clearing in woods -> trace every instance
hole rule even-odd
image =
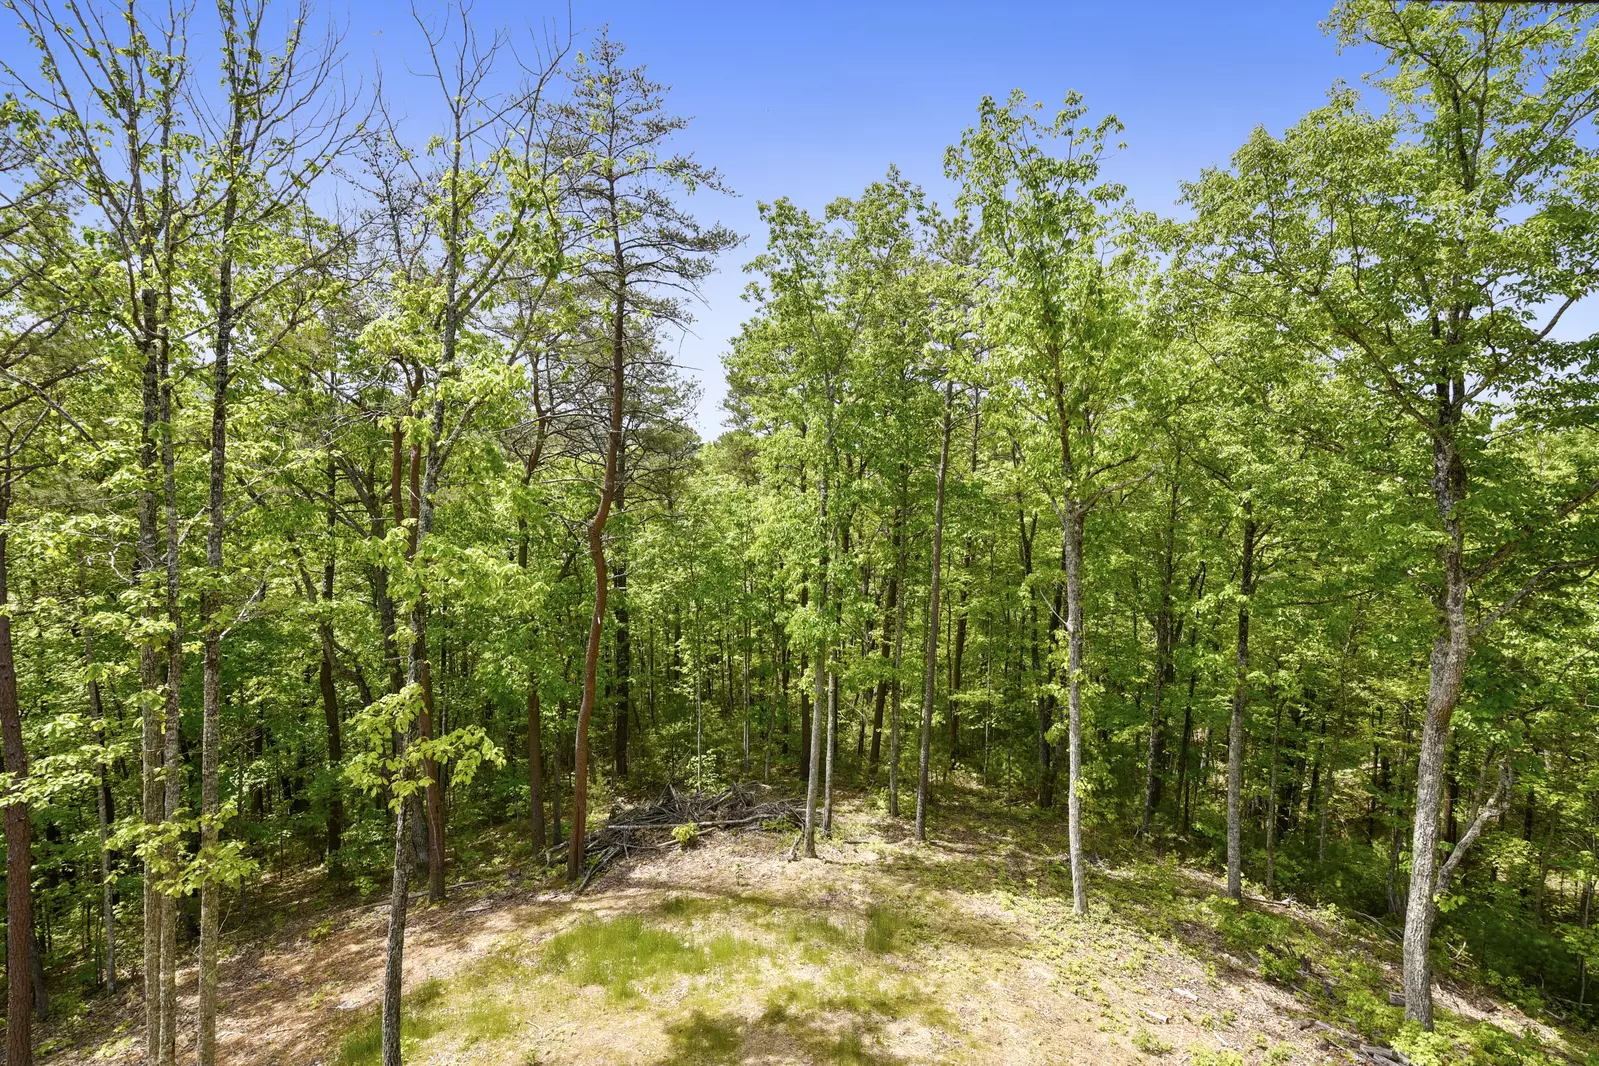
[[[1470,988],[1440,987],[1440,1030],[1404,1055],[1400,1008],[1389,1005],[1388,991],[1397,987],[1397,946],[1370,919],[1254,898],[1231,905],[1216,878],[1168,862],[1095,863],[1089,917],[1072,916],[1062,824],[967,797],[941,809],[934,840],[917,846],[904,825],[848,800],[819,861],[787,861],[792,829],[707,834],[688,848],[669,847],[613,865],[579,896],[513,868],[459,887],[444,907],[415,907],[406,955],[405,1061],[418,1066],[781,1064],[1126,1064],[1160,1061],[1208,1066],[1424,1061],[1437,1040],[1481,1063],[1584,1061],[1589,1049]],[[377,1011],[386,908],[302,896],[316,880],[303,876],[258,908],[274,926],[237,940],[223,967],[223,1061],[254,1066],[370,1066],[379,1060]],[[100,1009],[57,1042],[74,1046],[45,1061],[64,1065],[139,1061],[138,1003],[130,998]]]

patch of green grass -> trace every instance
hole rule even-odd
[[[786,936],[788,943],[798,948],[803,961],[823,965],[832,958],[838,950],[852,947],[855,939],[849,931],[835,924],[826,917],[818,915],[803,915],[788,925]]]
[[[405,997],[401,1013],[401,1050],[412,1048],[439,1029],[439,1020],[433,1008],[440,1001],[444,988],[438,980],[428,980]],[[365,1022],[344,1036],[335,1059],[335,1066],[372,1066],[382,1060],[382,1028],[381,1013],[375,1012]]]
[[[708,1066],[708,1064],[732,1062],[742,1041],[741,1028],[737,1019],[731,1015],[712,1016],[696,1008],[688,1017],[667,1025],[666,1030],[672,1051],[662,1066]]]
[[[652,927],[634,915],[609,919],[584,921],[551,939],[544,949],[544,965],[578,984],[603,986],[616,1001],[635,997],[638,985],[663,976],[702,973],[731,966],[755,954],[753,946],[724,933],[696,943],[673,931]]]
[[[863,942],[864,949],[875,954],[886,954],[894,951],[899,936],[907,924],[905,918],[893,908],[879,904],[874,904],[869,908]]]
[[[427,1039],[445,1033],[466,1049],[480,1043],[509,1039],[519,1028],[522,999],[504,994],[505,986],[517,983],[526,965],[522,944],[514,940],[448,980],[431,979],[419,985],[405,996],[402,1011],[401,1040],[403,1053],[409,1059]],[[337,1066],[375,1066],[381,1059],[381,1014],[376,1010],[360,1025],[344,1035],[333,1063]]]

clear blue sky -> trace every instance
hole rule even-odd
[[[859,190],[894,164],[943,200],[950,194],[942,175],[942,153],[972,119],[981,94],[1002,95],[1017,87],[1052,106],[1075,87],[1097,113],[1112,111],[1125,122],[1127,149],[1112,162],[1112,171],[1144,209],[1171,210],[1181,182],[1227,157],[1257,123],[1278,131],[1321,102],[1335,78],[1355,82],[1375,61],[1370,53],[1340,53],[1319,29],[1331,0],[1220,5],[1185,2],[937,3],[703,3],[655,0],[573,0],[571,19],[580,42],[604,23],[655,79],[671,86],[671,106],[694,119],[682,143],[722,172],[739,197],[696,196],[701,216],[726,222],[748,237],[707,284],[692,335],[683,338],[677,359],[705,388],[696,423],[710,437],[722,424],[720,356],[745,315],[743,265],[764,241],[755,205],[785,195],[811,210]],[[418,38],[405,4],[351,0],[347,45],[351,69],[382,61],[389,91],[406,101],[406,60],[416,67]],[[478,0],[472,14],[479,25],[525,26],[566,11],[551,4]]]

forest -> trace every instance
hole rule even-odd
[[[403,71],[352,71],[334,13],[309,0],[220,0],[212,5],[7,0],[28,47],[0,63],[0,725],[5,855],[5,1063],[798,1062],[1578,1063],[1599,1061],[1589,962],[1599,962],[1599,343],[1580,326],[1599,284],[1599,11],[1584,5],[1341,0],[1326,18],[1327,48],[1366,48],[1375,69],[1361,88],[1338,83],[1291,127],[1224,146],[1164,212],[1134,204],[1115,172],[1125,132],[1109,100],[982,97],[933,176],[898,170],[817,210],[775,198],[752,237],[715,221],[734,190],[714,164],[680,147],[689,120],[616,37],[559,20],[500,31],[462,5],[413,12],[420,47]],[[729,252],[745,263],[744,325],[724,346],[723,431],[706,440],[694,426],[701,390],[673,359],[706,281]],[[990,1010],[1065,1011],[1085,1033],[1026,1055],[971,1019]],[[1211,995],[1274,1004],[1277,1045],[1243,1005],[1201,1016],[1195,991],[1122,1002],[1110,989],[1158,977],[1166,958]],[[266,1000],[268,944],[308,968],[298,1000]],[[930,982],[963,980],[966,952],[1014,982],[947,998]],[[248,1043],[302,1015],[326,1020],[297,1052]],[[510,939],[456,971],[439,930]],[[436,124],[406,122],[388,92],[400,78],[431,99]],[[323,967],[322,943],[361,944],[348,973]],[[756,869],[772,895],[713,896]],[[646,873],[678,886],[645,908]]]

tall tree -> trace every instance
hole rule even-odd
[[[1209,173],[1189,194],[1226,267],[1214,276],[1225,291],[1263,280],[1270,285],[1255,312],[1319,350],[1333,371],[1360,385],[1403,443],[1396,465],[1432,535],[1414,546],[1436,621],[1417,765],[1404,955],[1406,1015],[1428,1028],[1432,1023],[1430,944],[1438,889],[1439,815],[1452,720],[1466,682],[1471,646],[1534,593],[1585,573],[1595,561],[1575,522],[1599,489],[1586,467],[1557,473],[1537,465],[1518,442],[1555,428],[1583,381],[1577,346],[1559,339],[1564,312],[1596,287],[1593,204],[1588,187],[1597,151],[1578,134],[1597,112],[1589,22],[1579,11],[1494,5],[1435,7],[1375,0],[1350,0],[1335,11],[1330,24],[1342,43],[1374,45],[1387,62],[1376,83],[1389,98],[1386,114],[1367,113],[1352,90],[1343,90],[1279,139],[1259,130],[1237,154],[1231,171]],[[1518,428],[1510,437],[1495,430],[1508,420]]]
[[[1027,461],[1037,463],[1060,525],[1065,591],[1067,727],[1062,737],[1068,762],[1068,828],[1075,910],[1083,914],[1087,905],[1081,817],[1082,687],[1084,664],[1083,572],[1085,525],[1090,511],[1148,475],[1127,424],[1139,411],[1130,398],[1148,372],[1147,355],[1133,341],[1135,316],[1131,311],[1138,262],[1119,246],[1110,211],[1124,197],[1121,186],[1102,180],[1101,167],[1111,138],[1122,128],[1113,116],[1091,122],[1080,95],[1069,95],[1062,110],[1048,123],[1036,117],[1038,109],[1017,92],[1003,105],[984,97],[977,122],[947,154],[946,171],[962,185],[959,203],[976,214],[982,261],[996,279],[987,311],[995,342],[1005,361],[1001,378],[1012,389]],[[1051,156],[1044,146],[1057,140],[1066,154]]]
[[[678,201],[698,190],[724,191],[719,173],[686,154],[670,154],[670,143],[688,122],[666,111],[666,87],[649,80],[643,68],[623,66],[624,48],[603,33],[571,71],[572,98],[560,106],[556,138],[568,166],[570,216],[582,235],[580,273],[602,293],[609,312],[607,410],[597,437],[604,440],[598,502],[588,522],[588,549],[595,578],[594,602],[586,644],[573,764],[573,825],[568,854],[568,876],[575,881],[583,870],[588,796],[590,724],[597,696],[599,659],[609,584],[604,533],[618,489],[632,323],[644,313],[658,321],[686,324],[690,317],[683,298],[693,296],[713,265],[713,256],[737,243],[737,235],[721,225],[703,225]]]

